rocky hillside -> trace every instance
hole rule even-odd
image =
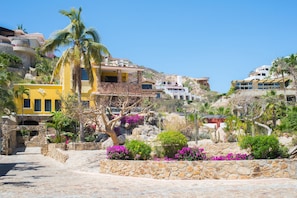
[[[141,66],[144,70],[143,76],[146,80],[150,80],[156,82],[170,82],[174,83],[177,82],[177,76],[179,75],[175,75],[165,74],[161,72],[159,72],[150,68],[145,67]],[[204,88],[197,82],[195,78],[184,76],[182,76],[182,82],[183,86],[188,87],[190,92],[195,95],[199,95],[202,96],[207,95],[210,91]]]

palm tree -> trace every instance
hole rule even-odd
[[[24,86],[22,85],[16,90],[15,90],[14,94],[16,98],[20,98],[22,107],[22,118],[21,120],[23,126],[24,123],[23,117],[24,103],[24,95],[27,95],[25,96],[30,97],[30,90]]]
[[[286,88],[284,75],[288,73],[288,64],[287,64],[285,59],[283,58],[277,58],[273,63],[271,69],[270,68],[270,73],[275,73],[277,75],[281,75],[282,77],[283,84],[284,98],[284,102],[286,103],[287,101]]]
[[[24,27],[23,28],[23,24],[19,24],[18,26],[17,24],[17,29],[20,30],[21,30],[25,33],[27,34],[28,33]]]
[[[98,34],[95,29],[91,28],[86,28],[81,18],[81,14],[82,8],[79,8],[79,10],[72,8],[69,12],[61,9],[60,13],[70,19],[70,24],[63,29],[56,32],[54,36],[46,42],[42,49],[44,52],[53,51],[57,48],[63,46],[65,47],[70,47],[64,51],[62,55],[59,59],[53,72],[52,81],[56,75],[59,74],[61,68],[66,64],[70,64],[72,69],[72,89],[77,93],[78,97],[78,102],[80,106],[81,102],[81,90],[82,86],[81,77],[81,67],[84,67],[88,75],[89,82],[92,86],[94,79],[91,64],[92,59],[99,67],[104,56],[109,56],[109,52],[107,48],[100,43],[100,39]],[[80,120],[80,140],[84,141],[83,125],[81,117]],[[96,72],[100,72],[99,70]]]
[[[9,72],[4,64],[0,62],[0,116],[4,111],[6,109],[13,110],[15,106],[14,107],[13,98],[13,93],[11,93],[11,89],[10,88],[12,80],[12,76],[11,72]]]
[[[293,54],[289,55],[291,56],[285,58],[285,61],[287,64],[288,73],[293,77],[293,80],[296,91],[295,99],[297,100],[297,55]]]
[[[54,66],[56,63],[57,62],[56,59],[51,59],[40,56],[42,55],[37,54],[36,57],[36,62],[35,67],[39,81],[41,82],[39,83],[43,83],[47,84],[50,83],[51,79],[51,77],[47,74],[51,74],[53,71]]]

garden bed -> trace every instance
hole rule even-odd
[[[241,160],[219,161],[206,160],[198,161],[170,161],[136,160],[100,160],[100,171],[101,173],[118,175],[150,178],[159,179],[186,179],[191,180],[214,179],[244,179],[267,178],[290,178],[297,179],[297,159],[275,159],[271,160]]]

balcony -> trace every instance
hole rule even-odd
[[[129,95],[129,96],[133,95],[138,96],[142,95],[142,92],[141,85],[137,84],[127,83],[116,83],[102,82],[98,85],[97,90],[98,91],[92,94],[99,95]]]

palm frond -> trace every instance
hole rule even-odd
[[[85,30],[84,35],[88,35],[92,37],[90,38],[92,38],[94,42],[100,43],[100,37],[97,31],[93,28],[89,28]]]

